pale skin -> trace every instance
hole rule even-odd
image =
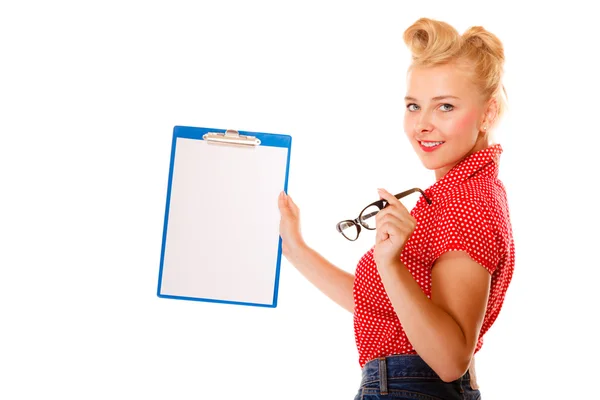
[[[374,260],[388,296],[412,346],[428,365],[446,382],[458,379],[469,369],[482,325],[490,289],[491,276],[487,270],[471,259],[467,253],[458,251],[446,252],[436,260],[432,269],[431,299],[426,296],[401,260],[400,255],[416,226],[416,221],[402,203],[386,190],[379,189],[379,196],[388,201],[389,206],[377,214]],[[404,129],[408,139],[425,167],[434,171],[437,180],[441,179],[448,171],[465,157],[489,146],[488,133],[498,110],[495,100],[483,98],[464,69],[451,65],[411,69],[407,76],[406,111],[404,122]],[[331,264],[305,243],[300,232],[300,210],[290,197],[282,193],[279,198],[279,207],[281,214],[280,232],[283,242],[283,255],[312,283],[326,295],[347,310],[353,312],[353,275]],[[422,151],[420,141],[444,143],[433,152]]]

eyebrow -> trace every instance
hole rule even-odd
[[[433,101],[437,101],[448,98],[457,99],[458,101],[459,97],[450,95],[443,95],[441,96],[437,96],[432,98],[431,100]],[[413,97],[409,96],[406,96],[405,99],[407,101],[417,101],[417,99]]]

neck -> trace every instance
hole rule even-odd
[[[492,144],[488,141],[487,137],[483,137],[478,139],[472,149],[461,158],[460,160],[453,164],[447,165],[435,170],[435,176],[437,182],[444,177],[451,169],[463,160],[471,155],[488,147]]]

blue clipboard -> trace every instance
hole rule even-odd
[[[287,193],[292,139],[290,135],[183,126],[175,126],[173,132],[157,294],[161,298],[210,302],[273,308],[277,306],[281,259],[281,238],[279,234],[280,215],[277,202],[279,193],[283,190]]]

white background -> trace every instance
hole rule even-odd
[[[315,289],[287,262],[282,263],[279,306],[272,309],[159,299],[156,294],[173,125],[185,125],[288,134],[293,136],[289,192],[301,207],[303,232],[308,243],[337,265],[352,273],[360,256],[373,245],[370,231],[352,244],[334,230],[338,220],[353,217],[365,204],[377,199],[377,186],[396,192],[433,183],[433,172],[424,170],[405,138],[402,127],[405,75],[409,57],[401,35],[417,18],[425,16],[445,20],[462,32],[472,25],[481,25],[499,36],[506,47],[506,83],[511,108],[496,136],[504,148],[500,175],[508,190],[517,254],[516,271],[502,311],[476,360],[484,400],[587,396],[596,382],[599,331],[589,323],[597,318],[597,227],[598,66],[594,12],[580,2],[495,2],[305,1],[128,2],[2,1],[0,13],[0,398],[7,399],[160,399],[352,399],[361,378],[350,315]]]

